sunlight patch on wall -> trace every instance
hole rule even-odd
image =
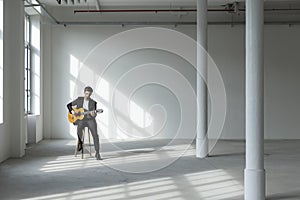
[[[149,127],[153,122],[152,116],[147,112],[145,112],[145,117],[144,115],[145,121],[144,127]]]
[[[31,30],[32,32],[31,42],[32,46],[38,50],[40,50],[40,29],[37,27],[33,25],[31,28],[33,29]]]
[[[99,130],[101,131],[106,138],[125,139],[135,135],[141,138],[151,135],[149,131],[153,130],[153,119],[150,113],[146,112],[144,108],[139,105],[135,102],[131,100],[120,91],[116,90],[112,91],[112,86],[111,85],[108,80],[101,77],[94,71],[90,68],[82,63],[78,58],[71,54],[69,57],[70,65],[69,72],[71,76],[69,86],[70,90],[69,95],[70,101],[77,96],[75,95],[80,95],[79,91],[82,91],[83,87],[90,86],[94,88],[94,95],[91,97],[98,102],[97,109],[101,108],[105,111],[97,116],[97,122]],[[70,124],[70,131],[73,135],[74,128],[73,124]],[[113,91],[114,93],[114,99],[110,100]],[[113,101],[113,108],[110,107]],[[113,120],[117,119],[117,121]],[[115,124],[120,123],[122,124]]]
[[[36,54],[34,54],[34,59],[33,57],[34,65],[33,75],[34,85],[34,113],[37,115],[41,114],[40,113],[40,103],[41,105],[40,98],[40,86],[41,82],[40,77],[40,56]]]
[[[138,126],[142,128],[143,128],[145,124],[144,119],[145,121],[145,116],[144,116],[145,114],[143,109],[134,102],[132,101],[130,101],[130,119]]]
[[[95,91],[97,95],[98,95],[102,98],[107,102],[109,102],[110,88],[108,81],[104,80],[106,79],[100,78],[99,77],[99,81],[97,83],[96,87],[96,91]]]
[[[135,102],[136,101],[131,100],[120,91],[116,90],[115,89],[115,93],[113,101],[113,107],[114,117],[117,128],[117,133],[122,135],[116,138],[124,138],[125,136],[128,138],[141,138],[148,137],[153,135],[153,118],[150,113],[146,112],[146,110]]]
[[[79,61],[75,56],[71,55],[70,56],[70,71],[69,71],[71,75],[75,78],[79,77],[78,76],[80,66],[80,62]]]

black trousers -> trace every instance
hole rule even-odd
[[[94,146],[96,153],[99,153],[99,137],[97,131],[97,127],[96,120],[94,119],[90,119],[88,120],[84,120],[78,121],[77,125],[77,133],[79,141],[82,142],[82,130],[86,127],[88,127],[90,130],[93,138],[94,144]]]

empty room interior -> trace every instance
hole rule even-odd
[[[300,2],[296,0],[147,0],[0,0],[0,200],[171,200],[300,200]]]

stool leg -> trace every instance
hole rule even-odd
[[[82,131],[82,160],[84,157],[84,137],[85,129],[84,131],[85,127]]]
[[[79,141],[78,139],[76,144],[75,151],[75,157],[77,157],[78,147]]]
[[[91,152],[91,148],[90,137],[90,130],[88,128],[88,133],[89,147],[89,152],[90,156],[92,156]]]

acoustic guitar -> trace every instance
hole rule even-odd
[[[70,123],[74,123],[78,120],[83,120],[86,116],[86,115],[91,113],[92,112],[94,111],[85,111],[84,108],[74,108],[73,111],[74,109],[74,114],[73,114],[69,112],[68,113],[68,119]],[[94,110],[97,114],[98,112],[101,113],[103,112],[103,109],[96,109],[98,110]]]

